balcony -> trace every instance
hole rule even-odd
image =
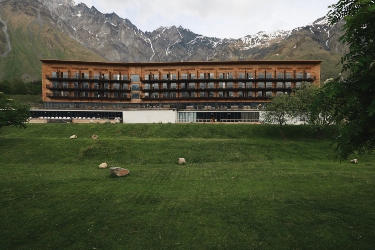
[[[109,100],[129,100],[132,98],[128,97],[106,97],[100,96],[102,97],[83,96],[66,95],[56,94],[51,94],[47,93],[46,97],[53,99],[67,99],[86,100],[96,100],[100,101]]]
[[[73,76],[62,77],[52,76],[47,75],[44,77],[48,80],[53,81],[68,81],[85,82],[89,81],[90,82],[108,82],[125,83],[129,83],[132,81],[128,79],[124,80],[118,79],[114,79],[95,77],[91,77],[93,76],[83,78],[79,77],[78,78]]]

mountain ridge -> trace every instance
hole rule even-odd
[[[117,62],[158,62],[189,61],[264,60],[309,60],[323,60],[322,67],[322,78],[329,78],[340,72],[339,68],[335,66],[346,49],[338,41],[341,31],[339,26],[330,27],[324,17],[317,20],[310,24],[287,31],[276,31],[267,33],[262,31],[236,39],[232,38],[215,38],[197,34],[180,26],[160,27],[151,32],[139,30],[129,19],[119,17],[116,13],[102,13],[93,6],[90,8],[83,3],[76,4],[71,0],[58,0],[54,1],[44,0],[1,0],[0,4],[4,6],[0,12],[0,18],[6,21],[0,22],[0,55],[4,44],[4,23],[11,27],[6,30],[9,34],[10,45],[17,44],[14,48],[17,52],[22,45],[16,43],[12,34],[17,33],[17,27],[26,31],[18,37],[26,43],[33,44],[31,53],[25,53],[28,61],[32,61],[34,66],[38,59],[93,60]],[[40,70],[31,70],[27,62],[22,68],[18,66],[17,70],[36,79]],[[7,55],[0,58],[0,69],[8,70],[4,63],[12,59],[14,55],[11,50]],[[40,42],[47,45],[47,49],[42,48],[29,39],[39,34],[41,38]],[[15,13],[31,21],[34,25],[27,24],[14,18]],[[51,27],[42,33],[37,27]],[[9,74],[0,74],[0,78],[9,77]],[[31,25],[35,29],[30,29]]]

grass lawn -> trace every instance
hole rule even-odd
[[[0,131],[0,249],[375,249],[375,155],[353,156],[359,159],[359,164],[332,161],[333,151],[328,140],[315,140],[303,126],[286,127],[286,140],[282,140],[275,127],[263,125],[185,124],[29,124],[26,130],[4,127]],[[108,169],[97,169],[101,162],[130,169],[130,175],[123,178],[110,178]],[[184,157],[188,164],[181,166],[176,163],[179,157]],[[99,140],[90,139],[93,134],[98,134]],[[79,139],[68,139],[75,133]]]

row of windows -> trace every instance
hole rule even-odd
[[[144,84],[144,90],[157,89],[204,89],[227,88],[292,88],[290,87],[300,88],[302,84],[301,82],[297,82],[293,85],[292,82],[258,82],[248,83],[240,82],[236,83],[230,82],[220,82],[218,83],[211,82],[207,83],[154,83],[150,84],[148,83]],[[105,83],[74,82],[73,83],[65,82],[58,82],[54,81],[52,84],[52,88],[65,88],[88,89],[122,89],[129,90],[129,84],[125,83],[111,83],[113,84]],[[136,91],[140,90],[140,84],[131,84],[131,90]]]
[[[271,92],[273,91],[221,91],[219,92],[180,92],[182,93],[173,92],[151,93],[153,94],[145,93],[144,98],[233,98],[256,97],[269,98],[276,95],[283,94],[285,93],[281,91]],[[53,97],[62,97],[87,98],[125,98],[140,99],[141,95],[138,93],[134,93],[130,94],[126,93],[120,93],[116,92],[112,93],[106,92],[102,93],[96,92],[81,92],[75,91],[71,92],[67,91],[53,91]]]
[[[311,78],[311,73],[305,72],[273,72],[261,71],[263,72],[251,73],[247,73],[241,72],[236,75],[233,73],[219,73],[215,78],[215,73],[200,73],[198,78],[197,78],[196,74],[192,74],[182,73],[179,79],[240,79],[291,79],[295,78],[298,79],[302,79]],[[75,79],[85,79],[118,80],[130,80],[134,82],[139,82],[141,79],[138,74],[132,74],[129,79],[127,74],[111,74],[113,75],[95,73],[91,76],[87,73],[81,73],[77,72],[70,74],[67,72],[52,72],[52,78]],[[161,74],[148,74],[144,75],[144,80],[177,80],[178,78],[177,74]]]

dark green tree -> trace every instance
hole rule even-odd
[[[0,92],[0,128],[4,126],[13,126],[17,127],[24,128],[26,127],[26,123],[30,116],[30,110],[29,106],[25,105],[19,104],[10,99],[8,99],[4,93]]]
[[[329,22],[332,26],[342,20],[346,21],[343,27],[344,34],[340,39],[341,42],[348,45],[349,51],[342,57],[341,62],[343,69],[342,75],[336,80],[334,85],[331,90],[331,96],[336,103],[335,108],[335,120],[342,121],[339,131],[340,135],[336,138],[337,152],[337,156],[339,160],[347,159],[349,155],[356,152],[363,153],[373,152],[375,145],[375,24],[375,0],[340,0],[335,4],[331,5],[328,15]]]

